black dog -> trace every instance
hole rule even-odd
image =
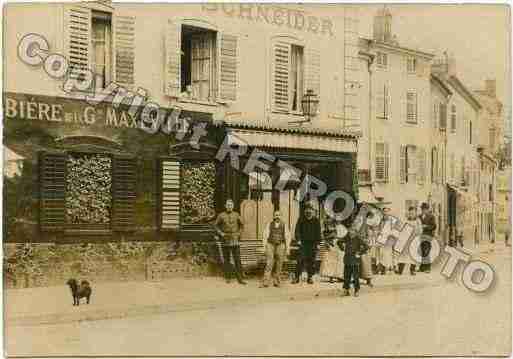
[[[74,279],[72,278],[67,281],[67,284],[70,288],[72,293],[73,301],[73,305],[74,305],[78,306],[80,302],[80,299],[85,297],[87,300],[87,304],[89,304],[91,295],[92,293],[92,289],[88,281],[84,280],[82,281],[80,285],[78,285],[78,282]]]

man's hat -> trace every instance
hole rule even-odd
[[[421,209],[429,209],[429,204],[425,202],[424,201],[421,205]]]
[[[309,202],[308,201],[305,205],[305,210],[308,209],[315,209],[313,203]]]

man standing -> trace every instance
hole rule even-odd
[[[286,225],[282,222],[280,212],[276,210],[273,215],[273,221],[269,223],[269,225],[264,228],[263,237],[266,241],[265,253],[266,257],[266,263],[262,287],[268,287],[271,275],[273,275],[273,284],[276,288],[281,286],[281,279],[282,265],[287,252],[287,242],[289,241],[290,235]]]
[[[240,236],[242,231],[243,223],[238,213],[234,211],[234,203],[231,199],[227,199],[225,206],[225,211],[218,215],[215,225],[217,232],[223,241],[223,247],[224,267],[226,282],[230,284],[230,256],[234,257],[233,258],[235,270],[235,274],[239,283],[244,285],[247,283],[243,280],[242,273],[239,242]]]
[[[422,262],[423,262],[420,266],[419,271],[429,273],[431,269],[431,265],[429,256],[431,249],[431,241],[434,236],[434,234],[436,227],[436,222],[435,218],[429,210],[429,205],[426,203],[422,203],[421,207],[422,213],[420,218],[422,225],[422,235],[421,250]]]
[[[357,297],[360,289],[360,285],[359,280],[360,276],[361,256],[367,252],[368,248],[367,244],[363,241],[361,237],[354,228],[350,228],[347,236],[338,242],[337,243],[344,251],[344,296],[350,296],[349,289],[352,280],[354,287],[354,296]]]
[[[308,276],[308,283],[313,284],[312,277],[314,273],[314,266],[318,245],[321,239],[321,228],[319,219],[314,216],[314,209],[312,204],[308,203],[305,209],[305,215],[299,218],[295,230],[295,240],[300,243],[299,256],[296,271],[296,276],[293,282],[295,284],[299,283],[301,275],[306,264]]]

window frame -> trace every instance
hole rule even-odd
[[[91,10],[91,29],[90,27],[91,35],[90,41],[91,51],[91,68],[93,69],[94,79],[94,90],[100,90],[104,89],[112,82],[114,71],[114,48],[113,43],[114,39],[113,28],[113,17],[111,13],[95,10]],[[99,87],[97,82],[98,78],[96,59],[97,54],[95,45],[100,41],[104,42],[103,51],[104,53],[103,74],[101,78],[103,78],[103,85]],[[95,25],[97,26],[100,24],[105,25],[103,37],[102,41],[95,38]]]
[[[389,146],[387,142],[376,142],[375,147],[375,169],[374,173],[376,182],[385,183],[389,183],[389,177],[390,155]],[[383,176],[378,176],[378,161],[382,161],[383,167]],[[378,152],[378,148],[382,148],[382,152]]]
[[[389,62],[388,59],[388,54],[384,52],[380,51],[377,51],[376,54],[376,61],[377,67],[383,69],[387,69],[388,67]]]
[[[418,124],[418,96],[417,91],[413,90],[408,90],[406,93],[406,123],[415,125]],[[411,115],[414,120],[410,120],[410,110],[410,106],[414,106],[414,111]],[[412,103],[410,98],[414,98],[414,102]]]
[[[418,64],[417,63],[417,59],[414,57],[407,57],[406,63],[407,73],[410,74],[414,74],[416,73]]]
[[[451,107],[451,130],[450,128],[451,133],[456,133],[457,126],[456,121],[457,123],[457,106],[454,104],[452,104]]]

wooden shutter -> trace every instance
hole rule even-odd
[[[291,49],[290,44],[278,41],[274,43],[273,50],[274,55],[273,56],[274,63],[273,70],[273,106],[275,111],[289,112],[289,83],[290,61],[290,55]]]
[[[135,229],[135,211],[136,189],[136,180],[137,166],[136,159],[131,157],[113,157],[113,186],[112,229],[118,231],[131,231]]]
[[[175,159],[163,159],[161,162],[161,219],[161,229],[175,229],[179,227],[180,223],[180,187],[181,179],[180,162]]]
[[[229,100],[234,101],[236,100],[237,84],[237,72],[238,50],[238,41],[237,36],[225,34],[220,34],[219,39],[219,51],[220,71],[219,92],[221,100]]]
[[[181,23],[172,20],[168,20],[165,31],[165,60],[164,83],[164,93],[169,96],[178,97],[181,91]]]
[[[390,154],[389,145],[388,143],[384,143],[385,149],[384,157],[385,159],[385,179],[388,183],[389,176],[390,160]]]
[[[402,145],[400,147],[400,183],[405,183],[406,181],[406,146]]]
[[[40,225],[42,231],[59,231],[64,230],[65,220],[65,199],[66,177],[66,153],[41,153],[39,160],[40,168]]]
[[[426,153],[424,148],[417,148],[417,153],[418,169],[417,180],[418,184],[423,185],[425,181],[426,171]]]
[[[305,79],[304,94],[310,89],[320,98],[320,75],[321,65],[320,54],[318,50],[308,46],[305,50],[306,59],[305,62]]]
[[[77,6],[65,6],[64,14],[65,46],[70,67],[70,78],[79,78],[83,77],[87,70],[90,70],[91,58],[91,42],[92,20],[92,14],[91,10],[85,7]]]
[[[117,84],[118,84],[132,90],[134,83],[135,49],[135,17],[131,16],[115,16],[114,34],[115,68],[115,76]]]
[[[376,149],[375,160],[376,162],[375,166],[376,168],[375,172],[376,176],[376,180],[380,181],[384,181],[385,179],[385,144],[383,143],[376,143]]]
[[[447,127],[447,105],[441,103],[439,107],[439,112],[440,128],[445,130]]]
[[[376,117],[380,119],[386,119],[385,103],[386,99],[386,85],[382,85],[384,86],[378,86],[376,97]]]

